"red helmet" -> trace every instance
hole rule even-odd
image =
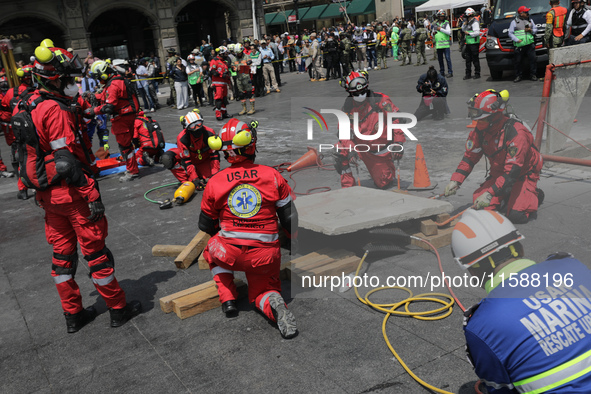
[[[33,66],[29,65],[26,65],[21,68],[17,69],[17,71],[16,73],[18,77],[22,79],[25,78],[32,78],[32,76]]]
[[[495,113],[502,112],[506,106],[506,101],[502,95],[493,90],[487,90],[472,97],[468,102],[468,107],[469,111],[468,114],[471,119],[476,120],[483,119]],[[508,98],[508,92],[507,94],[507,100]]]
[[[359,72],[351,72],[346,78],[341,80],[340,84],[344,87],[347,92],[353,95],[357,95],[362,94],[366,92],[369,86],[369,82],[368,81],[369,77],[367,72],[363,71]]]
[[[211,149],[224,151],[225,158],[230,163],[238,163],[248,159],[254,160],[256,149],[256,143],[257,139],[256,128],[258,125],[258,121],[253,121],[249,124],[235,118],[233,118],[224,125],[221,130],[219,136],[213,136],[208,139],[208,144]]]
[[[64,76],[82,76],[83,65],[78,56],[73,54],[62,48],[54,47],[52,40],[46,39],[35,50],[35,58],[33,74],[45,79],[54,80]]]

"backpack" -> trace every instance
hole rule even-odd
[[[165,143],[161,128],[158,123],[149,116],[145,116],[145,118],[138,117],[137,119],[141,120],[144,124],[147,130],[147,134],[140,133],[140,143],[142,147],[155,149],[162,150],[165,148]]]
[[[19,111],[13,116],[11,122],[16,141],[19,169],[19,177],[26,187],[40,191],[44,191],[51,186],[58,183],[62,180],[56,171],[53,152],[44,152],[40,146],[36,128],[33,122],[31,112],[38,104],[46,99],[43,95],[29,102],[30,95],[17,104]],[[61,106],[65,105],[57,100],[56,100]]]

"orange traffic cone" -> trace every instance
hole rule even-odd
[[[408,190],[430,190],[434,189],[437,185],[437,183],[433,184],[431,183],[429,175],[422,148],[421,144],[417,144],[415,159],[414,181],[412,187],[409,187]]]
[[[317,150],[311,147],[307,147],[308,151],[294,163],[287,168],[288,173],[289,172],[293,171],[307,167],[317,165],[317,164],[322,165],[321,161],[318,159],[318,155]]]

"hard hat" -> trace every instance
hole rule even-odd
[[[92,77],[97,79],[106,80],[113,74],[113,70],[111,69],[110,64],[103,60],[99,60],[92,63],[90,70],[90,73]]]
[[[248,159],[254,160],[256,149],[257,134],[255,129],[259,126],[257,121],[253,121],[249,124],[235,118],[231,118],[221,129],[219,136],[213,136],[208,138],[208,144],[211,149],[224,151],[225,158],[230,163],[238,163]]]
[[[34,50],[35,58],[33,74],[45,79],[54,80],[62,76],[82,76],[83,65],[78,56],[58,47],[48,46],[53,44],[52,40],[46,39]]]
[[[228,44],[227,48],[229,50],[227,51],[234,52],[235,48],[235,44],[231,43],[232,44]]]
[[[195,56],[192,54],[190,54],[189,56],[188,54],[187,61],[194,60],[195,60]]]
[[[467,8],[464,13],[465,13],[466,17],[467,16],[475,15],[475,10],[471,8]]]
[[[30,78],[32,77],[32,73],[33,67],[30,65],[26,65],[21,68],[18,68],[16,73],[19,78]]]
[[[519,7],[518,12],[519,14],[524,13],[528,13],[531,9],[532,8],[528,8],[524,6],[520,6],[522,7]],[[572,2],[576,1],[578,0],[575,0]]]
[[[176,53],[176,49],[174,48],[168,48],[167,52],[170,54],[174,54]]]
[[[346,78],[342,79],[340,83],[343,88],[349,93],[353,95],[357,95],[362,94],[367,91],[369,86],[368,77],[369,79],[368,73],[364,71],[358,72],[351,72]]]
[[[441,9],[437,11],[436,16],[446,16],[446,11],[442,9]]]
[[[525,238],[506,217],[494,211],[468,209],[462,216],[461,220],[456,224],[452,232],[451,248],[454,258],[462,268],[466,269],[497,252]]]
[[[196,130],[201,128],[203,124],[203,118],[200,114],[199,109],[194,109],[185,115],[180,117],[180,121],[183,127],[183,128],[191,130]]]
[[[236,45],[235,43],[234,49],[235,53],[239,53],[243,51],[243,47],[242,44],[238,43]]]
[[[471,119],[476,120],[483,119],[497,112],[502,112],[505,108],[508,100],[509,94],[505,89],[501,94],[491,89],[483,92],[472,97],[467,103],[469,110],[468,114]]]

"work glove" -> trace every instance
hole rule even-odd
[[[83,113],[83,117],[89,119],[95,118],[94,107],[90,107],[90,108],[85,109]]]
[[[493,195],[489,192],[485,192],[476,199],[474,203],[475,207],[475,209],[479,210],[489,206],[493,197]]]
[[[105,208],[100,198],[98,200],[91,202],[88,203],[91,214],[87,219],[93,222],[97,222],[99,220],[104,217]]]
[[[108,151],[109,149],[109,145],[107,142],[103,147],[104,151]]]
[[[393,152],[393,159],[397,161],[401,160],[403,156],[404,152],[404,150],[399,151],[401,152]],[[398,144],[401,145],[403,144]]]
[[[460,186],[460,183],[456,181],[450,181],[446,187],[444,192],[444,196],[447,197],[452,196],[450,195],[455,195]]]
[[[192,181],[195,186],[196,190],[204,190],[205,187],[207,183],[207,179],[205,178],[200,178],[198,179],[194,179],[196,180]]]

